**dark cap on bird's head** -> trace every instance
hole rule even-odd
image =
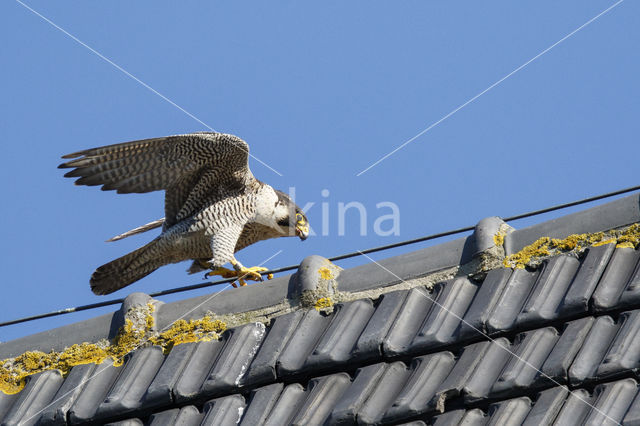
[[[278,196],[277,206],[286,207],[283,209],[277,209],[278,212],[277,223],[280,227],[285,228],[287,233],[292,236],[294,235],[298,236],[301,240],[305,240],[309,234],[309,224],[306,216],[300,207],[298,207],[288,195],[281,191],[275,189],[275,191]]]

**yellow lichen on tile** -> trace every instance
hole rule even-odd
[[[527,266],[534,266],[543,259],[552,255],[571,252],[579,254],[589,247],[594,247],[612,243],[616,243],[618,248],[623,247],[636,248],[640,242],[640,224],[634,224],[621,230],[612,230],[605,232],[599,232],[588,234],[573,234],[563,239],[552,239],[544,237],[525,247],[517,253],[507,256],[503,262],[504,267],[524,268]]]
[[[588,241],[588,234],[573,234],[564,239],[551,239],[551,243],[552,243],[551,247],[566,251],[574,250],[576,248],[582,243]]]
[[[322,279],[329,280],[334,278],[333,274],[330,269],[326,267],[323,267],[318,270],[318,271]]]
[[[617,243],[617,239],[615,238],[610,238],[612,239],[608,239],[598,242],[597,242],[592,245],[593,247],[597,247],[602,246],[608,244]]]
[[[109,351],[102,345],[85,343],[74,345],[61,352],[54,352],[46,353],[39,351],[29,351],[17,357],[2,361],[0,361],[0,390],[6,394],[12,394],[20,392],[25,384],[26,377],[47,370],[58,370],[65,376],[73,366],[82,364],[93,363],[100,364],[110,356]]]
[[[547,237],[544,237],[539,239],[530,245],[527,246],[517,253],[506,257],[503,262],[505,267],[510,267],[523,268],[535,257],[540,257],[549,255],[549,245],[551,240]]]
[[[330,308],[332,307],[334,303],[330,297],[324,297],[317,300],[314,306],[316,310],[321,311],[319,310]]]
[[[208,316],[198,320],[180,320],[176,322],[167,330],[161,333],[152,332],[155,321],[152,314],[154,309],[151,304],[146,307],[136,307],[126,314],[125,323],[118,332],[112,342],[103,341],[96,343],[82,343],[71,346],[62,351],[46,353],[38,351],[28,351],[18,357],[0,360],[0,391],[6,394],[15,394],[22,390],[28,376],[48,370],[59,370],[63,376],[67,375],[73,366],[92,363],[99,364],[108,359],[112,359],[115,366],[122,365],[127,354],[140,347],[150,344],[162,346],[163,352],[167,353],[176,345],[182,343],[217,339],[226,328],[226,324],[218,320],[214,320]]]
[[[227,327],[226,323],[219,320],[213,320],[210,316],[206,316],[198,320],[178,320],[167,330],[149,339],[153,345],[162,346],[163,352],[167,353],[176,345],[190,342],[209,341],[214,340],[219,338],[221,333],[225,331]]]
[[[635,248],[635,245],[631,242],[624,242],[622,243],[618,243],[616,246],[616,248]]]
[[[504,239],[506,235],[506,232],[502,231],[498,231],[493,237],[494,242],[496,246],[500,246],[500,247],[504,245]]]
[[[617,239],[617,247],[627,247],[636,248],[640,243],[640,224],[634,224],[625,230],[621,232]]]

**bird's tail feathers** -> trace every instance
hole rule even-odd
[[[146,245],[136,250],[97,268],[91,277],[90,282],[91,288],[94,293],[100,295],[105,295],[116,291],[144,277],[157,269],[167,263],[161,256],[161,252],[158,248],[158,243],[161,239],[157,238]]]
[[[107,242],[111,242],[120,240],[130,236],[145,232],[154,229],[163,225],[166,218],[162,218],[149,223],[138,227],[119,235],[113,237],[105,241]]]

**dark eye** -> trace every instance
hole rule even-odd
[[[303,221],[303,216],[299,213],[297,213],[296,216],[296,221],[299,222],[303,222],[304,220]]]

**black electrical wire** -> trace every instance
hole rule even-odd
[[[475,229],[475,225],[404,241],[336,256],[328,259],[333,262],[371,253],[382,251],[448,236],[472,231]],[[509,222],[567,208],[635,191],[640,190],[640,186],[636,186],[584,199],[509,217],[502,219],[506,222]],[[124,303],[124,298],[119,299],[114,299],[102,302],[74,307],[4,322],[0,322],[0,327],[27,322],[39,319],[88,310],[113,305]],[[193,290],[211,286],[234,282],[236,278],[231,278],[212,282],[205,282],[161,291],[149,294],[150,297],[155,297]],[[295,270],[299,267],[299,264],[269,270],[262,273],[262,275],[280,273]]]

